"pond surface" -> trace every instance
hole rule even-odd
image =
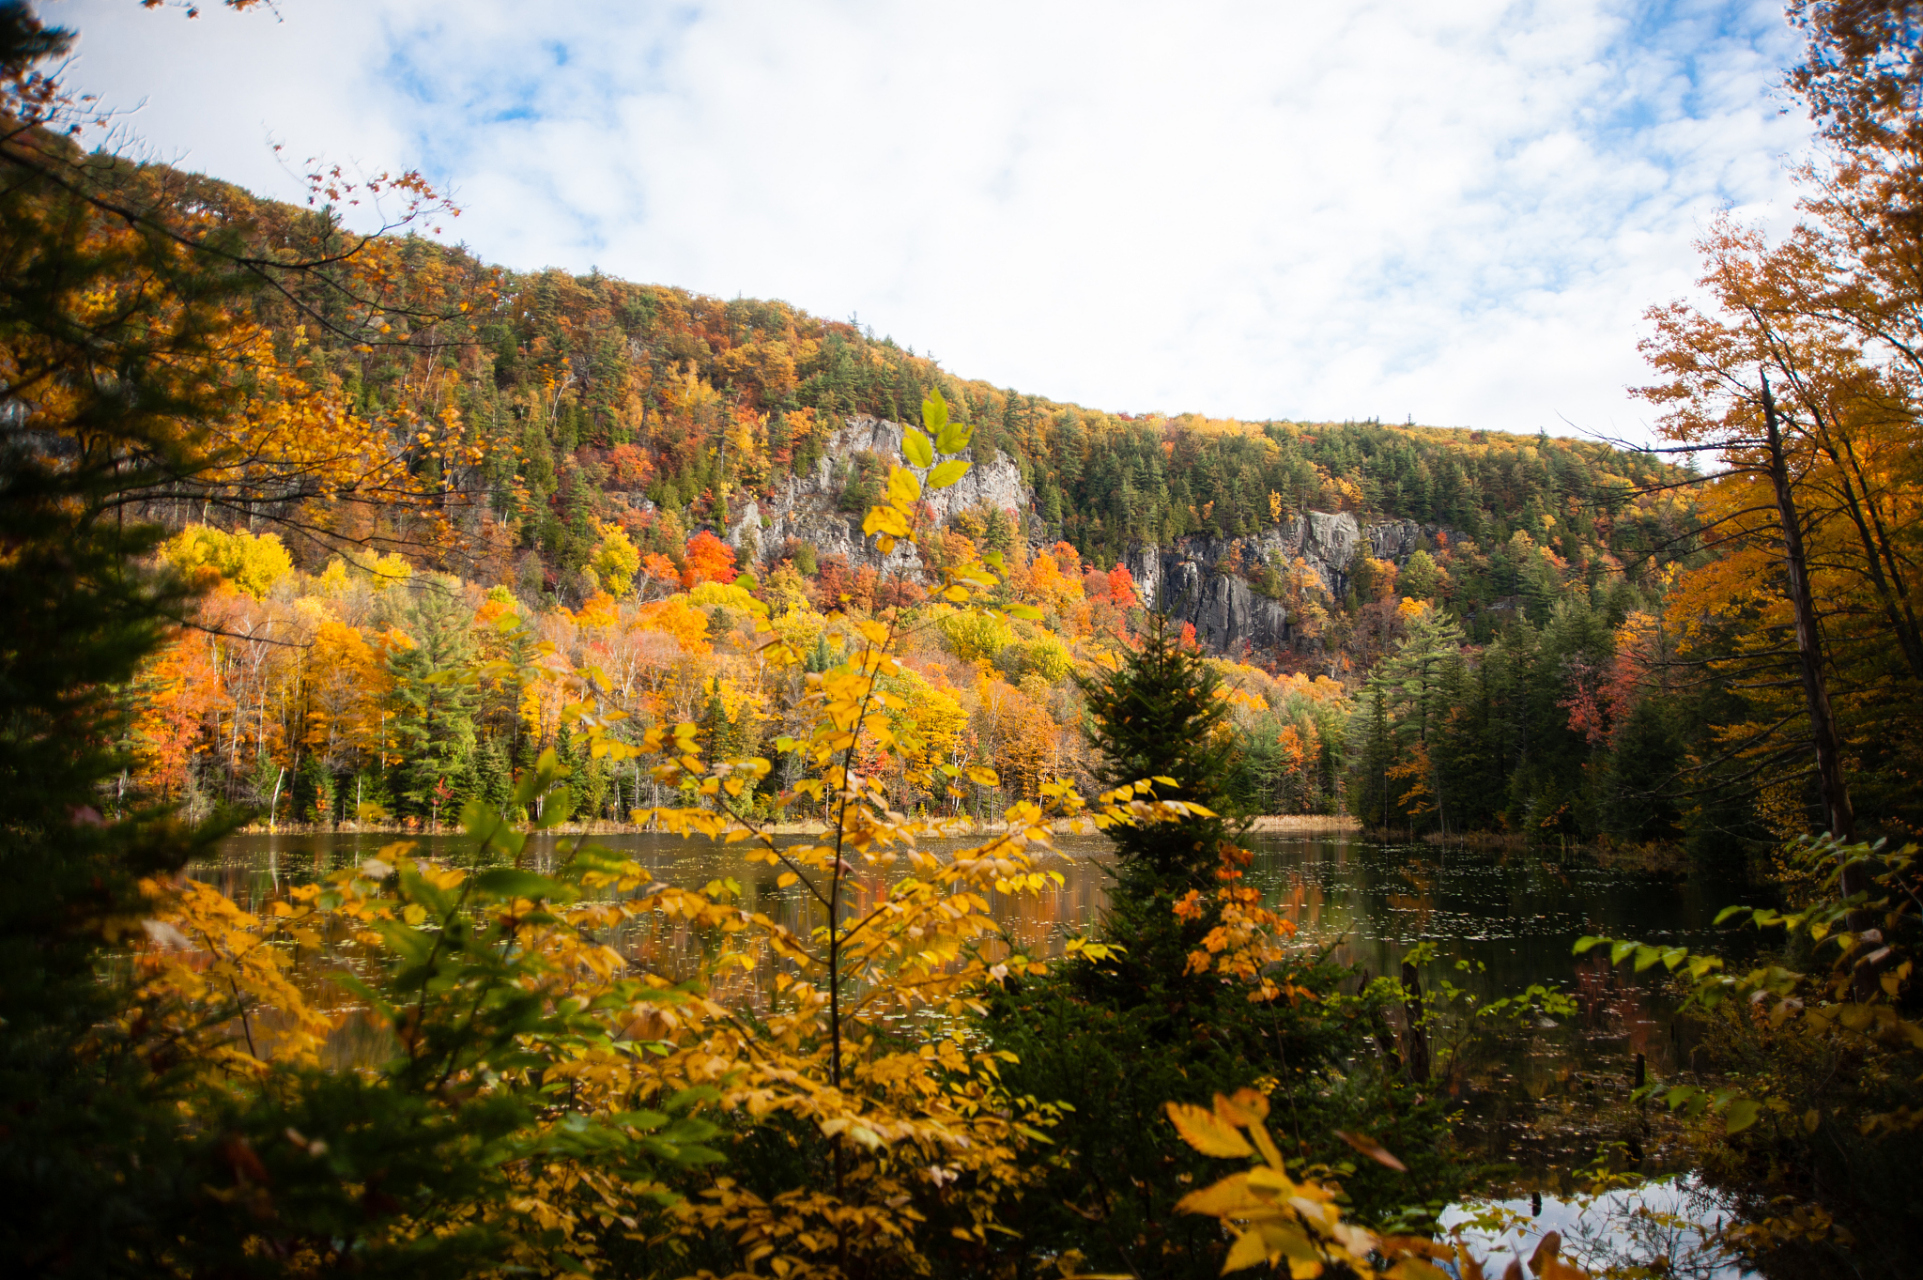
[[[1333,959],[1377,975],[1395,975],[1409,948],[1430,942],[1438,958],[1423,970],[1432,991],[1444,979],[1484,1000],[1543,984],[1569,991],[1582,1002],[1580,1024],[1550,1038],[1548,1065],[1626,1063],[1641,1052],[1653,1073],[1675,1070],[1682,1050],[1657,987],[1660,968],[1638,981],[1610,970],[1598,954],[1575,958],[1570,946],[1585,933],[1691,947],[1740,948],[1742,936],[1711,926],[1722,906],[1768,900],[1738,879],[1664,877],[1601,867],[1581,855],[1539,850],[1496,853],[1335,837],[1255,835],[1245,841],[1255,854],[1248,878],[1309,937],[1333,946]],[[245,905],[257,904],[278,886],[307,881],[364,858],[402,838],[388,833],[239,834],[223,844],[219,861],[195,869]],[[810,923],[802,888],[777,888],[777,869],[746,860],[748,846],[638,832],[597,835],[594,840],[637,860],[658,878],[688,889],[727,879],[739,886],[743,905],[800,927]],[[1022,897],[993,896],[992,908],[1014,939],[1032,954],[1058,953],[1065,939],[1095,927],[1106,897],[1111,848],[1104,837],[1065,837],[1041,865],[1062,875],[1062,886]],[[460,859],[469,847],[460,835],[411,836],[418,854]],[[530,855],[538,861],[552,855],[555,837],[530,839]],[[937,852],[963,842],[931,842]]]
[[[1660,1131],[1628,1099],[1638,1054],[1654,1080],[1687,1068],[1690,1037],[1679,1025],[1659,967],[1639,978],[1610,968],[1599,951],[1576,958],[1571,944],[1586,934],[1743,954],[1750,938],[1712,926],[1718,910],[1733,903],[1766,904],[1769,896],[1734,877],[1652,875],[1600,866],[1586,856],[1550,849],[1498,852],[1370,842],[1358,838],[1255,835],[1244,842],[1255,854],[1248,879],[1335,960],[1374,976],[1395,975],[1411,947],[1431,943],[1436,958],[1422,969],[1432,1008],[1445,981],[1485,1001],[1541,984],[1575,996],[1578,1013],[1559,1022],[1546,1019],[1436,1082],[1460,1102],[1458,1143],[1467,1159],[1509,1169],[1503,1184],[1548,1193],[1523,1216],[1524,1200],[1452,1207],[1456,1222],[1473,1213],[1485,1223],[1476,1238],[1486,1249],[1520,1251],[1552,1222],[1591,1259],[1668,1266],[1672,1274],[1724,1280],[1747,1273],[1681,1224],[1689,1209],[1726,1213],[1722,1200],[1692,1181],[1653,1184],[1648,1192],[1565,1201],[1576,1185],[1568,1173],[1616,1143],[1646,1172],[1688,1172],[1662,1156]],[[417,854],[460,861],[471,855],[463,836],[324,833],[240,834],[223,843],[219,859],[194,869],[245,906],[368,857],[402,839],[413,840]],[[633,832],[597,835],[592,839],[637,860],[659,879],[689,889],[732,879],[746,906],[802,929],[818,921],[800,887],[777,888],[777,869],[746,860],[747,845]],[[1061,886],[1021,898],[991,895],[991,907],[1017,945],[1034,955],[1059,953],[1065,940],[1099,925],[1113,853],[1105,837],[1066,837],[1039,864],[1062,875]],[[553,858],[556,837],[530,838],[532,866]],[[936,853],[963,847],[961,840],[930,843]]]

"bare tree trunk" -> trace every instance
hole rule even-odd
[[[280,793],[282,781],[286,774],[286,770],[283,766],[278,772],[270,804],[269,815],[269,829],[270,833],[276,830],[276,820],[278,797]]]
[[[1800,524],[1774,401],[1765,372],[1762,381],[1762,395],[1769,457],[1769,472],[1777,504],[1794,613],[1800,672],[1806,699],[1817,761],[1820,789],[1830,833],[1839,840],[1851,840],[1854,834],[1854,815],[1842,767],[1838,735],[1822,669],[1820,642]]]

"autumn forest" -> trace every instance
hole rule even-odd
[[[1792,2],[1805,50],[1786,87],[1819,130],[1793,232],[1774,238],[1730,215],[1707,227],[1689,300],[1650,299],[1642,344],[1649,439],[1097,410],[968,379],[857,321],[598,274],[502,269],[456,243],[458,209],[417,174],[311,173],[305,204],[126,156],[60,71],[74,35],[0,3],[0,594],[10,626],[0,661],[0,1126],[1,1248],[31,1275],[1186,1276],[1261,1269],[1301,1276],[1909,1275],[1917,1257],[1919,831],[1923,818],[1923,228],[1923,21],[1905,4]],[[1739,884],[1689,938],[1611,932],[1600,909],[1511,990],[1452,952],[1431,869],[1453,860],[1558,882],[1604,875],[1653,901]],[[1429,929],[1372,969],[1315,911],[1278,830],[1406,866],[1387,904]],[[1613,1205],[1639,1187],[1665,1187],[1664,1238],[1530,1227],[1513,1205]],[[1663,1031],[1614,1047],[1597,991]],[[1094,866],[1100,905],[1070,918],[1063,866]],[[728,851],[724,874],[672,871],[695,848]],[[1530,1055],[1564,1064],[1549,1087],[1513,1068]]]

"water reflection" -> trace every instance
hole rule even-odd
[[[1436,959],[1424,969],[1432,1007],[1445,981],[1484,1001],[1542,984],[1574,996],[1576,1016],[1530,1024],[1466,1070],[1456,1061],[1435,1085],[1453,1095],[1460,1112],[1455,1142],[1467,1158],[1527,1172],[1521,1184],[1570,1192],[1569,1172],[1610,1147],[1646,1169],[1661,1169],[1647,1110],[1628,1104],[1638,1069],[1657,1079],[1687,1067],[1689,1044],[1663,988],[1661,968],[1639,977],[1608,966],[1600,955],[1573,957],[1571,944],[1585,934],[1740,953],[1747,937],[1712,927],[1722,906],[1767,900],[1741,880],[1697,875],[1681,880],[1618,870],[1544,851],[1495,853],[1325,838],[1254,837],[1250,882],[1334,960],[1373,975],[1395,975],[1411,948],[1430,943]],[[778,887],[779,869],[747,861],[748,847],[643,833],[596,836],[668,884],[689,888],[732,881],[740,903],[802,933],[822,922],[821,910],[801,886]],[[1034,895],[990,895],[992,911],[1015,945],[1032,955],[1059,954],[1065,939],[1099,923],[1113,854],[1105,838],[1066,838],[1038,863],[1062,882]],[[397,837],[362,833],[240,834],[223,843],[218,860],[194,871],[255,910],[273,896],[373,855]],[[1585,1222],[1600,1232],[1591,1243],[1642,1240],[1651,1250],[1684,1219],[1673,1211],[1701,1190],[1692,1182],[1645,1202],[1594,1201]],[[700,973],[712,942],[644,914],[609,942],[652,970],[677,981]],[[760,1005],[771,994],[776,962],[770,957],[749,972],[732,971],[717,998]],[[464,838],[431,835],[412,838],[418,855],[461,861],[473,857]],[[1696,1248],[1693,1274],[1721,1279],[1740,1274],[1726,1258]],[[552,836],[530,839],[527,856],[537,868],[551,867],[558,851]],[[875,872],[857,878],[857,891],[877,892],[887,877]],[[1672,1262],[1701,1242],[1667,1238]],[[340,1052],[354,1060],[381,1047],[342,1044]],[[932,844],[940,854],[961,841]]]
[[[1713,916],[1725,904],[1763,901],[1742,881],[1695,876],[1681,881],[1606,868],[1546,851],[1490,853],[1334,838],[1253,837],[1249,878],[1300,927],[1302,936],[1332,946],[1333,959],[1373,974],[1395,974],[1405,954],[1420,942],[1433,944],[1439,961],[1428,970],[1483,1000],[1519,991],[1536,982],[1574,992],[1582,1011],[1572,1035],[1588,1047],[1586,1061],[1604,1053],[1621,1063],[1643,1053],[1651,1070],[1673,1071],[1686,1051],[1655,989],[1660,970],[1639,980],[1610,969],[1599,957],[1573,958],[1572,943],[1584,934],[1634,938],[1665,945],[1729,947],[1741,938],[1712,928]],[[618,833],[595,837],[672,885],[691,888],[731,879],[743,905],[801,931],[820,924],[820,911],[801,886],[777,887],[778,869],[747,861],[747,847],[647,833]],[[243,904],[256,908],[269,896],[370,856],[397,839],[390,834],[320,832],[237,835],[223,844],[218,862],[195,870]],[[1110,845],[1102,837],[1067,837],[1039,865],[1062,876],[1062,884],[1034,895],[991,895],[991,907],[1017,945],[1031,954],[1059,954],[1064,939],[1095,924],[1105,901]],[[1518,1064],[1531,1096],[1569,1084],[1568,1037],[1556,1037],[1532,1078],[1529,1063]],[[417,854],[458,860],[470,856],[465,839],[452,835],[413,836]],[[531,838],[528,855],[538,867],[554,858],[555,837]],[[635,935],[634,951],[657,963],[674,961]],[[871,874],[861,887],[873,892],[883,880]],[[950,840],[930,846],[938,853],[961,845]]]
[[[1505,1274],[1507,1266],[1528,1261],[1545,1235],[1553,1231],[1562,1238],[1561,1256],[1593,1275],[1673,1277],[1677,1280],[1744,1280],[1759,1275],[1717,1240],[1718,1229],[1736,1216],[1724,1197],[1691,1175],[1570,1199],[1547,1196],[1452,1206],[1439,1219],[1444,1232],[1458,1228],[1489,1276]]]

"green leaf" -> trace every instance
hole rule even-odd
[[[1698,1103],[1703,1098],[1703,1091],[1697,1086],[1679,1085],[1669,1088],[1663,1096],[1665,1103],[1672,1112]]]
[[[928,437],[920,431],[912,427],[907,427],[904,434],[903,455],[915,467],[927,468],[933,465],[934,452],[932,444]]]
[[[391,1020],[397,1016],[397,1010],[379,991],[351,973],[343,970],[330,975],[329,981],[365,1001],[371,1010],[384,1019]]]
[[[1650,968],[1661,959],[1661,951],[1656,947],[1645,944],[1636,948],[1635,954],[1634,971],[1640,973]]]
[[[1635,941],[1617,941],[1611,945],[1610,963],[1612,967],[1622,961],[1637,949],[1638,945]]]
[[[665,1101],[665,1108],[670,1112],[678,1112],[705,1102],[719,1098],[721,1092],[713,1085],[698,1085],[678,1090]]]
[[[612,875],[622,874],[628,869],[629,860],[600,844],[591,844],[581,848],[574,856],[571,867],[581,872],[596,872]]]
[[[1043,615],[1039,609],[1030,605],[1017,603],[1009,605],[1006,611],[1010,616],[1035,621],[1041,620]]]
[[[1749,912],[1751,908],[1740,906],[1728,906],[1719,911],[1712,924],[1719,926],[1732,917],[1738,914]]]
[[[417,964],[423,963],[433,951],[435,940],[433,936],[395,921],[379,922],[375,927],[391,949],[408,961]]]
[[[497,829],[505,824],[502,818],[479,797],[469,800],[463,809],[461,819],[465,832],[478,844],[485,845],[492,837]]]
[[[972,437],[973,426],[957,423],[949,423],[938,430],[936,434],[936,444],[939,451],[944,454],[956,453],[967,447]]]
[[[453,896],[429,882],[416,871],[411,869],[404,869],[399,876],[401,894],[404,899],[418,903],[432,915],[438,918],[445,918],[454,910],[456,901]]]
[[[649,1110],[616,1113],[608,1117],[607,1121],[610,1125],[630,1127],[643,1132],[652,1132],[667,1124],[669,1117],[661,1112]]]
[[[1595,947],[1609,942],[1608,937],[1584,936],[1578,939],[1572,948],[1572,954],[1579,955],[1583,954]]]
[[[1746,1098],[1736,1098],[1729,1102],[1724,1112],[1725,1116],[1726,1133],[1734,1134],[1751,1126],[1759,1116],[1761,1108],[1758,1102]]]
[[[932,490],[941,489],[952,486],[970,470],[970,463],[959,459],[950,459],[935,467],[928,476],[927,487]]]

